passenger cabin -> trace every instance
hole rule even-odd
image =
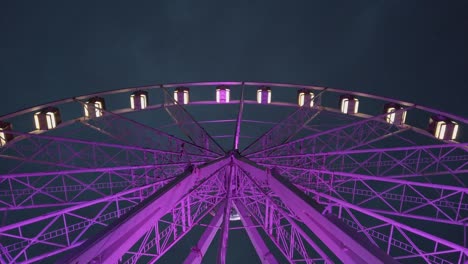
[[[388,103],[384,105],[383,113],[388,113],[385,117],[386,122],[392,124],[398,125],[402,125],[405,123],[407,111],[399,104],[395,103]]]
[[[130,101],[131,109],[138,110],[144,109],[147,107],[148,101],[148,92],[144,91],[135,91],[130,97]]]
[[[241,220],[241,218],[239,214],[236,209],[232,207],[231,209],[230,216],[230,221],[236,221]]]
[[[34,114],[34,118],[35,128],[38,130],[47,130],[55,128],[57,125],[61,123],[61,116],[58,108],[54,107],[47,107],[42,109]]]
[[[107,109],[106,108],[105,102],[104,98],[95,96],[91,98],[85,103],[84,108],[85,117],[101,117],[103,114],[103,110]]]
[[[189,102],[189,88],[185,87],[179,87],[174,90],[174,100],[180,104],[188,104]]]
[[[298,91],[298,104],[300,107],[305,106],[309,107],[313,107],[314,103],[314,94],[312,91],[305,89],[301,89],[299,90]]]
[[[354,114],[358,112],[359,102],[359,101],[355,96],[351,95],[341,95],[340,98],[340,104],[341,112],[347,114]]]
[[[257,103],[262,104],[270,104],[271,102],[271,89],[268,87],[260,87],[257,91]]]
[[[428,131],[432,134],[437,138],[443,140],[455,140],[457,136],[458,132],[459,124],[454,121],[446,117],[438,115],[437,115],[430,117]]]
[[[229,87],[225,86],[220,86],[216,88],[216,102],[219,103],[229,103],[230,99],[230,91]]]
[[[12,130],[12,126],[11,123],[2,121],[0,121],[0,147],[4,146],[5,145],[14,138],[13,134],[7,132]]]

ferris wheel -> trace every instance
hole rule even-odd
[[[258,82],[206,82],[157,85],[114,90],[70,98],[33,107],[0,117],[0,263],[223,263],[240,259],[252,263],[467,263],[468,185],[468,145],[462,134],[468,126],[467,118],[402,101],[374,95],[317,86]]]

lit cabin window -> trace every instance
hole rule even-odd
[[[453,121],[454,125],[454,126],[452,134],[451,140],[455,140],[457,138],[459,126],[458,123],[454,122]]]
[[[0,147],[4,146],[7,143],[13,139],[13,134],[7,132],[12,130],[12,126],[10,123],[2,121],[0,121]]]
[[[430,118],[428,131],[433,134],[436,138],[443,140],[455,140],[457,136],[459,127],[458,123],[450,119],[443,116],[433,116]]]
[[[302,106],[306,105],[305,106],[313,107],[314,101],[314,93],[306,89],[300,89],[302,90],[298,90],[298,105],[302,107]]]
[[[182,104],[188,104],[189,102],[189,88],[185,87],[179,87],[175,89],[174,94],[174,100],[179,103]]]
[[[405,123],[407,111],[403,111],[403,107],[401,105],[394,103],[388,103],[384,105],[384,113],[388,113],[385,117],[386,122],[392,124],[401,125]]]
[[[219,103],[228,103],[230,100],[230,89],[226,86],[218,86],[216,90],[216,102]]]
[[[105,110],[105,103],[104,98],[100,97],[92,97],[85,103],[84,108],[85,117],[101,117],[103,114],[103,110]]]
[[[34,120],[35,128],[38,130],[46,130],[55,128],[57,125],[61,123],[61,117],[58,108],[54,107],[48,107],[39,111],[34,114]]]
[[[130,100],[131,108],[137,110],[144,109],[147,107],[148,99],[148,93],[145,91],[137,91],[131,95]]]
[[[39,119],[39,117],[41,114],[41,112],[37,112],[34,114],[35,128],[39,130],[41,127]]]
[[[347,114],[354,114],[358,112],[359,102],[359,100],[352,95],[342,95],[341,97],[340,95],[340,100],[341,112]]]
[[[46,114],[47,126],[49,129],[54,128],[56,127],[56,123],[55,116],[53,112],[47,112]]]
[[[260,104],[270,104],[271,102],[271,89],[268,87],[262,87],[257,90],[257,102]]]
[[[231,207],[230,217],[230,221],[236,221],[241,220],[241,218],[239,214],[236,209],[232,208]]]

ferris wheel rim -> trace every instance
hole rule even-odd
[[[177,87],[182,85],[189,86],[206,86],[204,85],[214,86],[223,84],[226,85],[251,85],[249,86],[268,85],[273,87],[276,86],[283,86],[286,84],[274,83],[266,83],[250,82],[246,83],[232,82],[201,82],[199,83],[182,83],[154,86],[154,90],[155,89],[160,88],[170,88]],[[34,111],[34,109],[39,108],[43,106],[53,105],[58,102],[60,103],[69,102],[66,100],[71,100],[70,102],[77,100],[80,100],[97,95],[102,95],[116,93],[121,93],[135,91],[143,89],[142,87],[137,87],[135,88],[130,88],[114,90],[101,93],[97,93],[83,96],[66,99],[39,106],[27,109],[31,110],[26,112]],[[347,92],[345,93],[361,96],[368,94],[364,94],[355,92],[350,92],[348,91],[322,87],[322,91],[328,90],[333,92],[340,93]],[[444,146],[457,146],[466,145],[466,143],[458,144],[460,143],[449,143],[445,142]],[[293,104],[287,105],[276,104],[272,103],[273,106],[298,106]],[[368,117],[356,115],[356,117],[371,118],[377,118],[377,116],[368,115]],[[302,84],[288,88],[305,88]],[[374,98],[381,100],[389,101],[388,98],[378,97]],[[405,105],[413,108],[418,108],[418,106],[414,105]],[[453,244],[457,249],[461,249],[460,245]],[[355,150],[356,153],[364,152],[364,150]],[[200,102],[198,105],[210,104],[208,103]],[[255,101],[250,101],[246,103],[255,104]],[[73,210],[73,206],[67,207],[69,210]],[[235,101],[231,104],[236,104],[241,103]],[[461,189],[451,188],[457,191]],[[401,147],[400,149],[405,150],[405,147]],[[201,162],[202,165],[207,162]],[[318,91],[320,87],[316,87]],[[197,105],[196,101],[193,105]],[[383,119],[379,121],[383,123]],[[392,101],[395,102],[402,102],[400,101]],[[209,103],[214,105],[216,103]],[[355,205],[360,207],[362,205]],[[148,87],[153,87],[153,86],[145,86]],[[145,110],[138,110],[141,111],[147,111]],[[108,110],[111,112],[114,110]],[[217,118],[213,119],[217,121]],[[359,121],[353,121],[354,123]],[[366,151],[370,151],[367,148]],[[429,235],[433,235],[430,232]],[[335,112],[340,112],[336,110]],[[261,164],[256,162],[254,163]],[[282,122],[281,120],[278,122]],[[259,136],[262,137],[263,135]]]
[[[303,88],[318,91],[326,91],[336,93],[347,94],[399,104],[406,107],[411,107],[431,113],[444,116],[468,124],[468,118],[444,111],[410,102],[387,97],[379,96],[374,94],[355,91],[321,86],[286,83],[268,82],[240,81],[221,81],[219,82],[186,82],[176,83],[158,84],[130,87],[113,89],[100,92],[93,93],[70,97],[28,107],[5,114],[0,116],[0,120],[5,120],[24,114],[39,110],[51,106],[56,106],[61,104],[75,102],[73,101],[87,99],[95,96],[99,96],[124,93],[133,92],[141,90],[147,90],[169,88],[174,88],[182,86],[192,87],[205,86],[219,86],[223,85],[242,86],[265,86],[289,88],[294,88],[299,89]]]

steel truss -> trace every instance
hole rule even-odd
[[[300,154],[309,153],[317,153],[341,150],[352,149],[367,145],[385,138],[405,131],[407,128],[397,126],[383,121],[384,115],[382,115],[355,122],[316,133],[306,137],[289,142],[283,143],[282,138],[274,138],[278,141],[269,143],[266,147],[259,151],[243,153],[249,158],[257,158],[295,153]],[[265,136],[269,134],[274,132],[268,132]],[[268,146],[273,144],[273,148]],[[275,126],[274,130],[278,129]]]
[[[149,107],[169,116],[185,136],[185,140],[124,116],[132,109],[102,110],[103,116],[98,118],[80,117],[58,125],[62,130],[23,132],[10,131],[16,137],[0,149],[0,157],[3,162],[0,167],[0,263],[21,263],[46,262],[56,259],[61,263],[146,263],[165,262],[166,253],[176,250],[180,260],[187,264],[213,260],[208,258],[209,248],[217,248],[216,261],[224,264],[228,259],[229,236],[233,229],[245,231],[261,263],[465,263],[468,257],[466,228],[468,224],[468,143],[429,139],[423,144],[409,135],[427,138],[431,134],[405,124],[390,124],[385,121],[386,113],[371,117],[361,113],[346,115],[322,105],[320,99],[329,91],[324,88],[306,87],[319,92],[315,98],[320,100],[312,107],[296,107],[281,123],[243,119],[244,104],[256,105],[256,101],[244,100],[244,88],[257,83],[222,83],[241,86],[242,90],[239,106],[236,119],[219,122],[236,122],[236,130],[232,133],[234,151],[226,152],[203,127],[205,123],[196,121],[183,105],[175,101],[167,90],[181,85],[161,85],[150,89],[162,89],[163,103]],[[273,127],[246,147],[242,146],[241,127],[248,122],[267,124]],[[70,104],[82,106],[86,97],[69,99]],[[406,110],[426,110],[418,106],[404,104]],[[292,105],[278,102],[283,107]],[[195,102],[200,106],[208,102]],[[240,220],[234,228],[233,221]],[[461,123],[467,119],[456,119]]]
[[[181,152],[172,152],[149,149],[138,147],[53,137],[38,135],[31,135],[22,139],[20,144],[13,144],[0,150],[2,158],[12,160],[7,164],[11,167],[3,167],[0,177],[0,202],[3,206],[0,210],[21,209],[28,205],[54,204],[58,206],[77,201],[89,195],[89,191],[100,196],[105,196],[126,188],[149,183],[166,178],[181,172],[187,164],[195,164],[211,159],[205,156],[188,154]],[[30,164],[36,164],[34,173],[30,171]],[[22,144],[35,146],[35,148],[24,148]],[[97,197],[92,195],[88,199]],[[62,170],[56,171],[59,166]]]
[[[329,205],[328,212],[332,207],[336,207],[338,214],[342,221],[353,228],[366,236],[373,244],[387,249],[387,254],[391,254],[397,260],[411,259],[413,261],[423,261],[429,263],[461,263],[468,255],[468,249],[457,244],[414,228],[361,207],[353,205],[331,196],[314,190],[298,186],[307,193],[309,193],[317,199],[326,199]],[[375,219],[374,224],[370,224],[369,218]]]
[[[194,144],[168,134],[159,130],[140,123],[136,121],[106,110],[101,110],[104,116],[100,118],[81,118],[81,123],[103,134],[120,142],[124,142],[130,145],[169,151],[177,149],[184,152],[201,154],[213,157],[218,157],[225,153],[220,151],[219,146],[212,140],[203,145],[200,140],[202,136],[204,140],[210,139],[209,135],[196,123],[183,131],[187,133],[191,132],[196,135],[189,137]],[[185,118],[184,122],[190,121],[195,122],[191,117],[184,109],[180,109],[180,105],[176,104],[170,109],[178,109],[178,116]],[[176,116],[171,116],[181,125],[186,124],[178,122]],[[83,105],[85,104],[81,101],[77,101]]]
[[[292,138],[317,116],[321,113],[321,111],[313,108],[301,107],[288,116],[283,122],[279,123],[243,150],[243,153],[246,154],[257,152],[266,149],[282,144],[288,141]]]
[[[179,103],[175,101],[172,95],[164,88],[165,102],[165,109],[183,132],[191,141],[193,143],[199,146],[203,146],[204,148],[209,150],[213,152],[213,153],[224,154],[224,150],[205,130]]]
[[[64,208],[55,211],[42,216],[17,222],[0,228],[0,235],[2,236],[4,245],[2,251],[6,260],[11,263],[17,262],[32,263],[76,247],[80,245],[85,241],[84,237],[88,236],[92,232],[91,228],[97,226],[106,226],[117,218],[127,213],[130,209],[143,201],[145,197],[151,194],[164,185],[164,181],[155,183],[123,191],[113,195],[108,195],[102,198],[84,202]],[[89,215],[85,208],[94,208],[98,214]],[[37,247],[41,248],[46,254],[37,254]],[[35,257],[29,257],[29,252],[34,252]],[[34,230],[30,228],[36,229],[40,227],[40,231]]]
[[[309,234],[311,232],[320,239],[325,246],[333,250],[335,257],[349,263],[388,263],[392,261],[388,256],[379,252],[377,248],[370,249],[355,241],[353,237],[340,229],[337,225],[322,215],[312,202],[304,202],[297,190],[293,190],[285,185],[277,176],[272,177],[268,170],[260,169],[238,155],[234,154],[213,163],[182,174],[159,191],[145,200],[136,208],[127,214],[109,228],[100,236],[86,243],[66,261],[73,263],[87,263],[94,260],[99,263],[112,262],[135,263],[139,261],[152,263],[158,260],[170,247],[184,236],[190,229],[211,212],[217,211],[212,221],[214,225],[221,228],[221,245],[218,258],[221,262],[225,262],[225,249],[227,245],[230,206],[234,206],[245,218],[243,221],[251,226],[256,222],[289,262],[300,263],[332,263],[333,261],[324,251],[318,241],[311,238]],[[257,230],[250,227],[249,234],[261,260],[266,263],[276,263],[275,257],[265,245]],[[204,254],[200,249],[206,250],[206,243],[213,238],[214,230],[209,230],[195,252],[189,253],[188,260],[198,259]],[[296,210],[299,205],[306,211]]]
[[[448,175],[455,179],[454,183],[457,185],[464,185],[464,181],[459,175],[468,172],[468,143],[458,143],[456,144],[447,144],[419,146],[388,148],[383,149],[379,148],[368,150],[348,150],[311,154],[272,155],[267,158],[255,158],[254,160],[261,164],[293,167],[325,170],[337,172],[344,172],[391,178],[409,179],[423,176],[428,177],[442,175]]]

